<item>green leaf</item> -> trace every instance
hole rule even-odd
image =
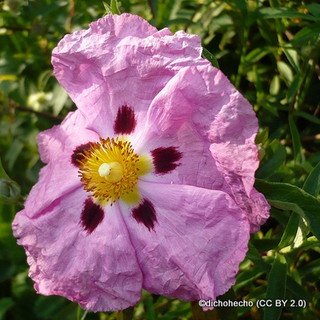
[[[5,154],[5,158],[8,162],[9,171],[10,170],[12,170],[16,161],[24,146],[23,142],[18,139],[15,139],[11,145],[6,155]]]
[[[106,14],[119,14],[120,16],[121,12],[119,6],[119,4],[117,0],[111,0],[110,5],[109,5],[105,2],[103,0],[103,4],[105,8],[106,12]]]
[[[203,48],[202,54],[204,58],[206,58],[212,65],[213,66],[219,69],[219,65],[217,60],[214,55],[205,48]]]
[[[302,188],[305,191],[311,195],[317,197],[318,193],[319,193],[320,183],[320,161],[317,166],[311,171],[306,180]],[[300,247],[303,243],[307,236],[309,232],[309,228],[307,227],[306,222],[304,218],[300,217],[297,231],[296,236],[294,240],[294,247]]]
[[[261,9],[260,9],[258,14],[259,18],[264,19],[288,18],[299,18],[303,20],[317,21],[318,19],[316,17],[306,14],[284,8],[277,8],[265,7]]]
[[[266,142],[269,136],[269,129],[268,127],[264,127],[262,131],[257,134],[255,140],[255,144],[262,144]]]
[[[254,261],[255,260],[260,260],[261,258],[261,257],[258,250],[257,249],[251,241],[249,241],[248,246],[248,250],[246,256],[249,259]]]
[[[283,52],[284,52],[288,60],[293,68],[297,73],[300,72],[299,59],[298,52],[296,50],[292,49],[283,48]]]
[[[306,302],[310,302],[311,300],[311,298],[309,292],[306,291],[304,287],[297,283],[291,276],[287,276],[287,289],[296,296],[297,299],[302,299],[308,301]]]
[[[304,277],[310,274],[312,274],[316,276],[319,276],[320,272],[320,260],[319,258],[313,260],[309,263],[305,265],[299,270],[300,272],[301,277]]]
[[[311,25],[305,27],[295,34],[294,38],[291,40],[291,44],[294,45],[301,45],[306,44],[309,40],[318,38],[320,33],[320,22],[318,22]]]
[[[277,141],[278,143],[276,151],[264,165],[257,170],[256,175],[257,178],[268,178],[272,176],[281,165],[285,162],[286,156],[286,151],[284,146],[282,145]]]
[[[17,202],[20,196],[20,188],[18,184],[16,182],[9,178],[9,177],[6,173],[3,167],[0,158],[0,203],[11,204]]]
[[[15,304],[12,298],[3,298],[1,299],[0,300],[0,320],[4,319],[4,316],[7,311],[8,310]]]
[[[275,75],[272,80],[271,82],[269,91],[271,95],[277,95],[279,93],[280,89],[280,80],[278,75]]]
[[[68,98],[68,94],[63,87],[59,84],[57,84],[54,88],[53,93],[53,97],[52,101],[53,107],[53,113],[56,117],[58,115],[63,108]]]
[[[269,203],[273,206],[279,209],[286,210],[291,210],[297,213],[302,217],[306,219],[309,227],[313,234],[320,240],[320,200],[308,194],[308,193],[297,187],[289,184],[283,183],[268,182],[260,179],[256,179],[255,186],[257,190],[264,194]]]
[[[287,246],[291,245],[294,240],[297,233],[298,228],[300,220],[300,215],[294,212],[293,212],[290,217],[289,221],[285,229],[281,239],[277,247],[277,250],[279,250]]]
[[[7,180],[11,180],[10,178],[5,171],[2,165],[1,158],[0,159],[0,178]]]
[[[288,87],[292,83],[293,79],[293,74],[291,68],[286,63],[282,61],[278,61],[277,64],[278,69],[280,74],[284,79],[285,80]]]
[[[301,111],[295,111],[294,114],[295,115],[303,118],[308,120],[309,121],[313,123],[320,124],[320,119],[308,113]]]
[[[303,81],[303,77],[304,78],[302,74],[297,74],[294,78],[292,82],[287,91],[286,97],[289,102],[292,102],[294,97],[297,93]]]
[[[237,290],[242,287],[249,283],[250,283],[261,275],[265,273],[265,270],[260,266],[262,265],[256,265],[250,269],[242,271],[242,272],[238,274],[236,284],[233,286],[234,290]]]
[[[310,13],[314,15],[315,16],[320,16],[320,4],[313,3],[306,6],[306,7]]]
[[[244,60],[244,62],[249,64],[254,63],[258,61],[266,55],[270,53],[270,49],[269,49],[265,47],[259,47],[252,50],[252,51],[247,54]]]
[[[315,168],[311,171],[306,180],[303,186],[303,190],[312,195],[316,197],[318,196],[320,189],[320,161]]]
[[[282,307],[277,307],[274,302],[278,299],[284,299],[286,290],[287,268],[287,263],[285,257],[277,253],[274,261],[268,278],[268,285],[266,299],[271,299],[273,302],[272,306],[265,309],[264,316],[264,320],[276,320],[280,319],[281,314],[282,310]]]
[[[289,124],[292,137],[293,148],[294,154],[294,158],[295,162],[300,164],[304,162],[305,160],[300,139],[300,136],[297,128],[293,119],[292,115],[290,113],[289,118]]]

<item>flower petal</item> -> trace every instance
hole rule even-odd
[[[235,282],[235,276],[238,270],[239,263],[244,259],[247,249],[247,244],[249,237],[249,224],[245,216],[231,198],[224,192],[187,186],[159,184],[150,182],[141,182],[139,186],[142,196],[151,202],[157,216],[157,222],[154,226],[154,230],[149,230],[143,224],[137,223],[132,215],[126,216],[126,222],[132,243],[136,250],[138,261],[144,277],[143,282],[143,288],[153,293],[178,298],[183,300],[214,299],[228,290]],[[123,204],[122,211],[126,210]]]
[[[153,181],[170,182],[193,185],[206,188],[223,190],[233,197],[240,206],[246,213],[251,223],[252,231],[256,232],[260,224],[265,222],[269,214],[269,206],[263,196],[257,196],[258,192],[253,190],[254,175],[259,163],[257,155],[258,151],[254,141],[258,128],[258,122],[252,107],[241,95],[220,71],[210,66],[193,66],[180,70],[168,83],[153,101],[148,112],[143,136],[132,142],[137,152],[145,151],[147,145],[150,150],[157,147],[164,147],[176,146],[182,154],[181,163],[172,173],[161,177],[148,177]]]
[[[54,127],[39,134],[37,138],[41,160],[48,164],[40,170],[38,183],[32,189],[25,203],[25,212],[30,217],[41,215],[43,211],[54,203],[58,202],[60,198],[78,188],[81,184],[78,174],[78,168],[72,162],[72,158],[73,152],[77,147],[90,141],[98,141],[98,135],[92,131],[86,129],[85,119],[78,110],[68,115],[61,125]]]
[[[118,310],[133,306],[141,298],[142,275],[136,260],[135,250],[132,246],[124,221],[119,211],[114,207],[110,207],[106,210],[104,219],[91,234],[84,230],[80,223],[82,206],[88,195],[80,188],[62,198],[51,206],[39,217],[31,218],[27,215],[25,210],[19,212],[16,216],[13,223],[14,236],[19,238],[18,243],[24,246],[27,252],[30,269],[29,275],[35,282],[35,288],[38,293],[45,295],[61,295],[73,301],[77,301],[83,308],[95,311]],[[27,204],[25,209],[30,211],[31,204]]]
[[[51,161],[54,162],[58,159],[64,159],[69,162],[70,162],[74,150],[81,145],[90,142],[90,141],[95,142],[99,141],[99,137],[96,132],[88,129],[86,119],[78,110],[74,112],[70,112],[60,125],[57,125],[52,128],[39,133],[37,137],[38,147],[42,162],[47,163]]]
[[[139,17],[128,14],[122,14],[121,16],[109,15],[91,24],[89,29],[76,32],[63,38],[53,52],[52,61],[56,78],[64,87],[78,107],[90,119],[91,127],[98,132],[101,137],[111,137],[115,134],[113,130],[119,108],[126,104],[133,109],[136,117],[137,126],[134,132],[138,133],[143,124],[146,112],[151,102],[176,72],[187,65],[202,64],[210,65],[208,61],[201,59],[201,42],[198,36],[186,34],[182,31],[172,35],[168,28],[158,31],[144,20]]]

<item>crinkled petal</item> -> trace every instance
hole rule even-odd
[[[55,76],[64,87],[78,107],[90,120],[92,128],[99,133],[102,138],[113,136],[113,125],[118,111],[121,106],[126,105],[134,109],[137,121],[136,133],[140,131],[144,121],[146,112],[152,100],[178,70],[188,65],[201,64],[209,65],[209,62],[201,58],[201,42],[199,36],[189,35],[181,31],[174,35],[167,29],[158,31],[144,20],[136,16],[125,14],[120,16],[109,15],[91,24],[89,29],[76,32],[70,35],[66,35],[53,51],[52,60]]]
[[[71,157],[74,149],[78,146],[84,143],[98,141],[99,136],[91,130],[86,129],[85,119],[78,110],[68,115],[61,125],[52,128],[43,132],[38,135],[38,141],[39,151],[42,161],[48,164],[41,169],[38,182],[31,190],[25,204],[25,214],[31,217],[35,217],[41,215],[48,207],[57,202],[64,195],[70,193],[81,185],[78,175],[78,168],[71,163]]]
[[[119,310],[135,305],[141,296],[142,275],[136,259],[135,250],[132,245],[124,222],[121,213],[114,207],[108,208],[105,213],[105,217],[91,235],[79,224],[83,204],[87,195],[80,187],[71,193],[62,197],[45,210],[42,215],[36,218],[30,218],[26,211],[31,209],[32,203],[26,203],[26,209],[18,213],[14,219],[13,226],[14,235],[19,239],[18,244],[23,245],[27,253],[30,267],[29,275],[35,282],[35,288],[38,293],[45,295],[61,295],[71,300],[76,301],[84,308],[94,311]]]
[[[99,135],[95,131],[87,129],[88,123],[87,125],[86,119],[79,110],[74,112],[70,112],[60,125],[57,125],[52,128],[39,133],[37,137],[39,151],[42,162],[47,163],[50,161],[56,161],[56,159],[64,159],[69,162],[73,151],[76,147],[89,141],[94,142],[99,141]]]
[[[269,206],[263,196],[258,194],[253,188],[255,171],[259,164],[257,154],[258,150],[254,141],[258,128],[258,122],[251,106],[220,71],[210,66],[193,66],[180,70],[168,83],[152,102],[148,112],[143,135],[133,143],[136,150],[143,151],[161,146],[176,146],[182,154],[181,164],[171,174],[150,179],[158,181],[193,185],[213,189],[219,189],[229,193],[246,213],[251,223],[252,231],[256,232],[260,224],[265,222],[269,214]]]
[[[145,225],[137,222],[132,215],[126,216],[126,221],[132,243],[135,248],[139,264],[143,274],[143,288],[153,293],[178,298],[183,300],[214,299],[228,290],[235,282],[235,276],[238,270],[239,263],[244,259],[247,249],[247,244],[249,237],[249,225],[248,220],[229,195],[220,191],[199,188],[190,186],[170,185],[148,182],[140,182],[139,187],[143,198],[147,199],[154,207],[157,220],[153,230],[149,230]],[[121,209],[125,211],[124,204]]]

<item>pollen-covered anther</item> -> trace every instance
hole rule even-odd
[[[122,197],[126,202],[133,199],[128,198],[128,194],[134,193],[134,200],[138,201],[135,189],[139,176],[148,172],[151,165],[146,164],[146,160],[135,153],[130,142],[120,138],[114,139],[104,139],[100,138],[100,143],[90,143],[90,148],[83,151],[83,156],[81,161],[79,161],[79,175],[85,190],[102,205],[109,203],[112,204]]]

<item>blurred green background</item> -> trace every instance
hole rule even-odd
[[[0,156],[3,169],[0,165],[0,319],[28,320],[101,319],[181,319],[320,319],[320,249],[319,245],[320,233],[319,177],[320,173],[320,69],[319,65],[320,45],[320,4],[312,1],[248,0],[211,1],[201,0],[123,0],[118,8],[115,2],[63,0],[59,1],[45,0],[0,0]],[[236,284],[222,299],[250,300],[256,303],[257,299],[289,299],[285,308],[259,308],[255,307],[220,308],[204,313],[196,304],[157,296],[144,292],[141,302],[134,308],[121,312],[99,313],[84,313],[77,304],[56,296],[46,297],[37,295],[29,278],[24,249],[17,246],[11,231],[11,223],[16,212],[20,210],[31,187],[37,182],[39,170],[42,166],[37,150],[36,137],[39,132],[61,122],[68,112],[76,108],[52,74],[51,52],[63,35],[87,27],[90,22],[118,9],[122,12],[138,14],[160,29],[168,26],[173,33],[180,30],[199,35],[205,48],[204,56],[221,69],[254,107],[261,127],[256,142],[259,146],[260,167],[256,173],[256,188],[263,192],[272,206],[271,217],[257,234],[252,235],[247,256],[241,264]]]

